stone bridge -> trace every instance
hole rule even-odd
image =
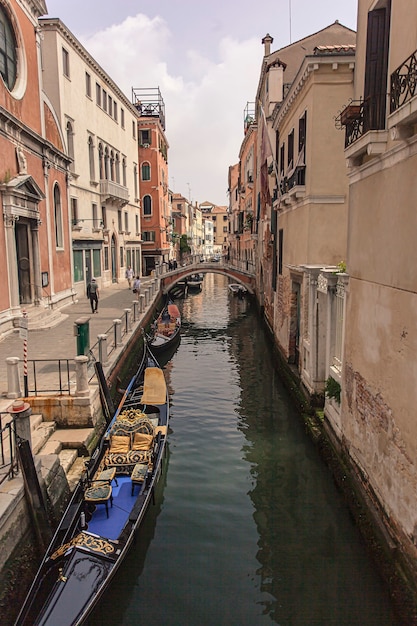
[[[239,269],[225,262],[221,261],[219,262],[195,262],[182,267],[178,267],[174,270],[169,270],[160,274],[162,292],[166,294],[180,281],[189,276],[198,273],[202,274],[211,273],[216,273],[221,274],[233,279],[232,281],[243,285],[248,289],[249,293],[253,294],[255,290],[255,277],[253,273],[247,272]]]

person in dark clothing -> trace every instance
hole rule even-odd
[[[93,314],[98,312],[98,306],[99,292],[98,285],[95,278],[93,277],[87,287],[87,296],[90,300],[91,310]]]

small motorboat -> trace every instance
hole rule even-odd
[[[239,283],[230,283],[228,286],[229,291],[235,296],[239,296],[237,297],[242,298],[247,294],[248,291],[247,288],[243,285]]]
[[[195,291],[193,292],[200,291],[202,288],[203,280],[205,275],[201,274],[197,273],[198,274],[193,274],[188,277],[188,281],[187,282],[189,291]]]

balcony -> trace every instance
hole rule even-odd
[[[305,196],[305,176],[306,166],[302,165],[296,167],[289,177],[284,177],[281,182],[281,193],[284,203],[289,204]],[[274,196],[273,201],[275,198],[275,191]]]
[[[385,95],[377,94],[365,101],[352,101],[344,108],[336,119],[336,127],[340,128],[345,126],[345,153],[350,165],[360,165],[365,157],[373,157],[385,151],[388,137],[387,131],[385,129]]]
[[[129,201],[129,193],[128,188],[113,181],[105,179],[100,179],[100,190],[101,202],[105,202],[107,201],[115,204],[119,206],[125,206]]]
[[[390,114],[388,118],[388,127],[391,131],[393,139],[402,139],[407,138],[415,134],[414,126],[417,122],[417,51],[415,51],[391,74],[390,109]]]

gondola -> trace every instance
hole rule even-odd
[[[189,292],[196,292],[201,291],[203,282],[204,274],[200,274],[196,273],[198,274],[193,274],[188,277],[188,288]]]
[[[123,561],[153,497],[154,488],[160,475],[166,444],[169,419],[169,399],[164,373],[145,342],[141,364],[130,382],[112,419],[86,467],[85,473],[76,488],[69,504],[49,546],[15,624],[21,626],[74,626],[83,624],[108,587],[115,573]]]
[[[149,343],[151,351],[158,356],[170,349],[179,342],[181,329],[181,315],[177,305],[170,301],[168,301],[151,328],[151,333],[149,339]]]

